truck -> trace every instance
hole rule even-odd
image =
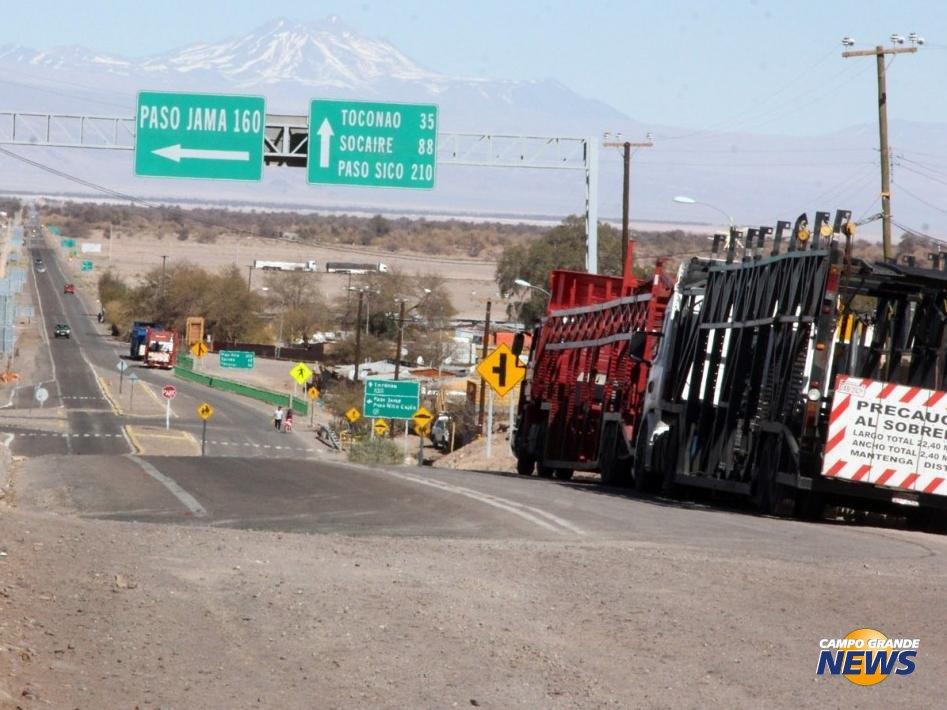
[[[617,485],[630,480],[641,423],[650,361],[642,355],[654,347],[660,335],[673,284],[658,261],[653,277],[641,281],[632,275],[634,245],[630,242],[621,278],[563,270],[552,271],[549,282],[550,297],[546,316],[533,335],[525,382],[521,388],[513,447],[520,475],[530,475],[535,468],[539,476],[569,480],[577,470],[599,473],[604,483]],[[519,354],[522,339],[514,342],[514,353]]]
[[[146,367],[153,368],[170,369],[175,366],[179,347],[180,338],[175,332],[158,328],[148,328],[145,339],[146,349],[144,357],[144,363]]]
[[[794,221],[731,232],[716,240],[709,257],[695,257],[682,264],[662,318],[647,325],[615,323],[618,313],[588,295],[576,301],[587,305],[564,311],[552,303],[534,341],[572,351],[570,368],[545,373],[543,352],[534,348],[518,413],[515,452],[524,470],[538,451],[545,466],[568,468],[573,462],[554,458],[557,448],[578,447],[587,460],[591,454],[587,411],[640,397],[641,407],[634,430],[622,438],[633,450],[595,464],[604,482],[633,483],[639,490],[677,496],[698,488],[748,500],[763,513],[819,518],[827,507],[906,513],[941,525],[947,500],[947,254],[931,254],[931,265],[922,266],[914,260],[872,262],[854,257],[851,212],[839,209],[835,214],[816,212],[812,224],[804,213]],[[591,380],[588,362],[600,363],[603,345],[619,336],[644,344],[638,353],[628,346],[625,357],[635,365],[649,364],[645,379],[596,378],[603,389],[589,403],[581,393]],[[566,433],[578,442],[537,443],[546,433],[529,422],[569,407],[580,416]],[[621,424],[627,428],[631,418],[625,408]]]
[[[148,328],[161,329],[161,324],[149,321],[134,321],[130,330],[129,336],[130,348],[130,358],[134,360],[143,360],[146,348],[145,344]]]
[[[333,262],[326,262],[326,272],[331,273],[354,274],[381,273],[386,273],[390,272],[390,268],[385,264],[380,262],[374,263]]]
[[[317,262],[313,260],[302,262],[294,262],[263,260],[254,260],[253,268],[270,271],[286,271],[317,272]]]

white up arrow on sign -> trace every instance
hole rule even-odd
[[[317,133],[320,137],[320,168],[329,168],[330,140],[334,133],[329,122],[328,118],[325,118],[318,129]]]
[[[234,161],[249,161],[250,156],[248,151],[211,150],[203,149],[192,149],[184,148],[179,144],[169,146],[152,150],[153,154],[166,158],[175,162],[179,162],[183,159],[223,160]]]

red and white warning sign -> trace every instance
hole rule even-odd
[[[165,399],[170,400],[175,398],[176,394],[176,388],[172,385],[165,385],[162,389],[162,395]]]
[[[824,453],[822,474],[827,477],[931,494],[947,495],[947,392],[843,376],[838,378]]]

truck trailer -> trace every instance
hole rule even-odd
[[[630,244],[622,277],[612,277],[557,269],[550,274],[550,297],[547,314],[533,336],[525,383],[521,390],[513,446],[519,474],[528,475],[535,469],[539,476],[569,480],[577,469],[599,473],[604,483],[619,484],[631,480],[650,364],[643,354],[656,346],[673,286],[659,262],[652,278],[641,281],[631,274],[634,244]]]
[[[253,268],[269,271],[290,271],[313,272],[317,272],[317,262],[313,260],[302,262],[291,262],[267,260],[254,260]]]
[[[155,322],[145,321],[134,321],[130,330],[129,338],[130,346],[130,358],[134,360],[143,360],[146,349],[146,338],[149,328],[157,329],[161,329],[161,325]]]
[[[386,264],[380,262],[372,263],[332,262],[326,262],[326,273],[332,273],[355,274],[382,273],[388,273],[390,270]]]
[[[764,513],[820,516],[826,504],[862,509],[913,511],[942,520],[947,496],[947,254],[932,255],[933,266],[920,266],[914,260],[871,262],[854,257],[851,213],[840,209],[835,215],[817,211],[811,227],[807,216],[717,237],[710,257],[694,257],[682,265],[672,289],[661,288],[666,279],[660,266],[650,284],[650,298],[635,305],[624,296],[609,302],[588,289],[572,288],[575,298],[565,303],[560,293],[570,291],[564,272],[553,272],[550,309],[537,331],[518,412],[514,446],[520,473],[529,473],[535,464],[541,476],[581,469],[600,472],[603,483],[632,483],[641,490],[676,495],[697,487],[749,499]],[[606,277],[583,276],[593,284]]]

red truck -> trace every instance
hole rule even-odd
[[[153,368],[172,369],[176,364],[177,355],[180,339],[177,333],[168,330],[147,328],[145,339],[145,346],[144,363],[146,367]]]
[[[621,278],[556,269],[550,276],[550,299],[546,316],[534,333],[525,383],[521,391],[513,447],[520,475],[530,475],[535,467],[539,476],[569,480],[576,470],[597,472],[608,485],[631,482],[650,366],[649,353],[655,351],[674,284],[659,261],[652,277],[643,281],[632,276],[633,247],[631,243]]]

